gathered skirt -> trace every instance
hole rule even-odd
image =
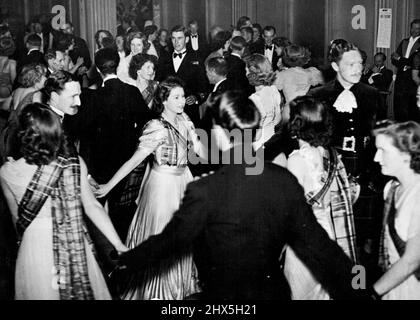
[[[126,245],[130,248],[134,248],[151,236],[161,233],[179,207],[187,185],[193,179],[189,169],[185,167],[155,167],[147,169],[140,191],[138,201],[138,207],[129,230]],[[191,250],[187,247],[184,255],[166,259],[155,266],[151,266],[143,273],[134,274],[130,276],[121,298],[127,300],[181,300],[188,296],[199,292],[196,267],[193,261]]]

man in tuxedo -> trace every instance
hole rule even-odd
[[[276,36],[276,31],[275,27],[271,26],[266,26],[263,30],[263,32],[264,46],[259,46],[257,49],[259,50],[254,53],[258,53],[263,55],[266,56],[272,65],[273,70],[277,70],[277,65],[280,58],[277,53],[274,46],[273,41],[273,40]]]
[[[381,103],[380,107],[378,111],[378,119],[383,119],[387,118],[387,108],[386,101],[389,93],[388,92],[390,86],[393,80],[393,74],[392,70],[387,69],[385,65],[386,55],[381,52],[377,52],[374,57],[374,66],[369,71],[366,76],[367,83],[379,90],[381,98]]]
[[[85,40],[80,37],[75,35],[74,32],[74,27],[72,23],[70,22],[66,22],[65,24],[61,26],[61,29],[63,33],[68,34],[73,36],[74,38],[75,43],[74,48],[69,54],[74,64],[76,64],[78,58],[81,57],[84,59],[84,66],[88,69],[90,68],[92,63],[90,55],[89,49]]]
[[[209,51],[209,46],[207,42],[205,37],[198,32],[199,30],[199,26],[197,20],[193,20],[189,22],[188,26],[188,34],[189,40],[187,43],[187,50],[194,52],[201,61],[204,61],[210,52]]]
[[[394,114],[395,120],[402,122],[410,120],[419,121],[419,112],[416,103],[416,96],[417,86],[412,78],[413,56],[420,51],[420,19],[414,19],[411,24],[410,37],[401,41],[395,53],[392,54],[392,62],[397,68],[397,76],[395,84],[394,105]]]
[[[162,81],[169,76],[176,76],[185,82],[186,106],[185,111],[196,126],[199,124],[199,106],[206,98],[208,90],[208,82],[206,78],[204,65],[201,60],[197,58],[196,54],[186,49],[189,41],[186,29],[181,26],[175,26],[171,32],[171,38],[174,50],[168,58],[162,57],[159,61],[156,76],[157,81]]]
[[[141,131],[144,126],[151,118],[151,112],[145,103],[138,88],[125,84],[117,78],[116,73],[120,58],[116,51],[109,48],[98,50],[95,56],[95,64],[103,79],[103,85],[96,91],[87,91],[83,97],[86,104],[77,117],[70,120],[72,132],[76,139],[80,141],[80,153],[85,160],[90,173],[99,184],[107,183],[118,170],[133,154],[137,146]],[[125,178],[102,202],[108,201],[110,218],[121,238],[125,238],[135,210],[135,200],[138,194],[139,185],[136,194],[132,196],[131,201],[126,201],[123,205],[121,199],[125,192],[129,178]]]
[[[227,78],[231,85],[232,89],[239,90],[243,91],[246,96],[248,97],[254,93],[255,89],[249,83],[248,79],[246,75],[246,65],[242,58],[246,47],[246,43],[244,39],[240,36],[232,38],[230,45],[231,54],[225,58],[227,62],[229,70],[227,76]]]
[[[316,221],[310,206],[306,202],[303,190],[294,176],[285,169],[268,162],[264,164],[263,172],[257,175],[247,174],[246,162],[237,162],[237,155],[245,155],[247,148],[252,149],[252,139],[245,139],[240,143],[225,151],[231,160],[214,174],[189,184],[180,208],[160,234],[151,237],[137,247],[119,257],[120,266],[128,268],[128,271],[142,271],[164,259],[183,255],[192,247],[199,278],[203,290],[202,299],[232,300],[290,300],[290,290],[281,268],[279,258],[286,244],[291,247],[309,268],[334,299],[348,299],[367,298],[367,290],[353,290],[352,285],[352,262]],[[248,98],[233,94],[234,98],[227,103],[235,104],[234,110],[241,109],[241,113],[231,117],[214,117],[215,124],[226,130],[230,119],[240,123],[241,129],[234,125],[235,130],[252,130],[257,127],[259,114],[255,106]],[[221,96],[221,101],[228,99],[226,93]],[[229,138],[220,136],[219,142]],[[246,161],[251,167],[256,164]],[[254,161],[263,161],[257,157]],[[222,150],[222,144],[217,146]]]
[[[49,75],[54,73],[58,71],[62,71],[64,69],[65,63],[64,53],[60,51],[52,49],[49,49],[45,55],[45,61],[47,62],[48,74]]]
[[[28,36],[25,44],[28,51],[27,54],[18,61],[17,70],[17,74],[20,74],[21,69],[22,71],[23,66],[33,63],[37,63],[38,64],[40,63],[46,65],[45,59],[44,58],[44,54],[40,51],[41,41],[40,37],[36,34],[32,34]]]

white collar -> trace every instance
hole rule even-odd
[[[50,108],[61,118],[59,119],[63,119],[65,115],[65,113],[60,110],[56,108],[51,105],[50,104]]]
[[[31,52],[36,51],[41,51],[37,48],[33,48],[29,50],[27,54],[28,56]]]
[[[103,80],[102,88],[103,87],[105,86],[105,82],[112,79],[118,79],[118,76],[115,74],[110,74],[112,75],[107,75]]]
[[[213,92],[215,92],[221,83],[227,79],[225,78],[223,78],[223,79],[216,83],[214,88]]]
[[[183,54],[183,56],[186,52],[187,51],[185,47],[181,52],[176,52],[178,51],[174,50],[174,53],[179,54]]]
[[[411,36],[409,40],[411,42],[416,42],[420,37],[420,36],[418,36],[415,38],[414,38]]]
[[[232,56],[235,56],[240,58],[241,59],[242,59],[240,55],[236,53],[231,53]]]

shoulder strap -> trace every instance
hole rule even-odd
[[[390,203],[387,222],[391,238],[394,245],[400,257],[402,257],[404,254],[406,246],[406,242],[401,239],[396,230],[395,225],[395,219],[397,211],[395,205],[395,197],[397,186],[394,182],[393,184],[387,198],[387,201],[391,201]],[[420,268],[414,272],[415,277],[420,281]]]
[[[329,152],[329,156],[330,162],[329,160],[328,176],[327,180],[322,189],[314,196],[308,200],[308,204],[312,205],[319,201],[318,200],[323,198],[330,187],[331,185],[337,169],[338,162],[337,153],[334,148],[330,147],[326,150]]]

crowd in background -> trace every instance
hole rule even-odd
[[[420,233],[420,213],[415,204],[420,194],[420,75],[420,20],[412,21],[410,38],[404,39],[390,59],[397,69],[396,75],[384,66],[388,57],[378,51],[369,67],[365,51],[342,38],[330,41],[326,65],[314,65],[309,48],[285,38],[274,26],[263,26],[244,16],[228,31],[214,25],[207,36],[201,32],[198,21],[161,30],[149,20],[140,27],[131,16],[122,16],[117,31],[99,30],[95,34],[96,51],[91,53],[85,40],[76,35],[71,21],[56,30],[38,21],[29,23],[24,40],[25,52],[16,52],[17,45],[5,18],[0,24],[0,179],[1,183],[0,292],[3,299],[129,299],[133,300],[232,299],[419,299]],[[244,174],[251,163],[221,163],[220,158],[237,150],[244,156],[250,148],[256,166],[260,158],[265,164],[262,172],[256,176]],[[368,289],[359,291],[350,286],[353,265],[364,265],[368,275]],[[215,144],[206,144],[199,132],[205,132]],[[243,134],[238,142],[230,135],[235,129]],[[200,159],[199,164],[191,162],[191,154]]]

